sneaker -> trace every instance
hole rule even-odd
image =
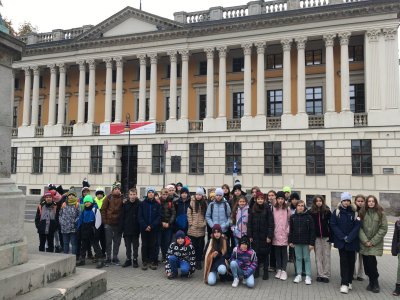
[[[61,253],[62,249],[61,246],[55,246],[55,251],[53,252],[57,253]]]
[[[310,276],[306,276],[305,280],[305,284],[307,285],[311,285],[312,281]]]
[[[126,260],[124,264],[121,266],[124,268],[132,265],[132,261],[129,259],[127,260]]]
[[[355,279],[358,281],[362,281],[365,279],[363,277],[359,276]]]
[[[105,267],[109,267],[111,264],[111,260],[109,259],[107,259],[104,261]]]
[[[147,270],[148,268],[148,266],[146,262],[143,262],[142,266],[142,270]]]
[[[121,264],[118,258],[114,258],[113,260],[112,258],[112,264],[117,265],[115,266],[120,266]]]
[[[277,272],[275,276],[275,278],[280,279],[281,278],[282,270],[277,270]]]
[[[85,265],[85,260],[84,259],[80,259],[80,260],[76,262],[76,266],[81,266]]]
[[[316,280],[318,282],[322,282],[323,281],[322,277],[317,277]]]
[[[246,285],[247,283],[247,281],[244,277],[242,281],[243,285]]]
[[[349,287],[346,285],[341,285],[340,290],[340,292],[344,294],[348,294],[349,291]]]
[[[232,287],[236,288],[237,287],[238,287],[239,282],[239,278],[234,278],[232,285]]]
[[[348,287],[349,290],[352,290],[352,284],[349,284]]]
[[[154,262],[150,265],[150,269],[153,270],[157,270],[158,266],[158,264]]]
[[[301,275],[297,275],[294,280],[293,282],[296,283],[298,283],[302,281],[302,276]]]
[[[287,276],[288,278],[287,273],[287,272],[282,270],[281,273],[280,279],[284,281],[287,280]]]
[[[134,268],[138,268],[139,266],[137,259],[133,259],[132,263],[132,267]]]
[[[330,282],[329,278],[327,278],[323,277],[322,280],[323,283],[329,283]]]

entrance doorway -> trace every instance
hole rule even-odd
[[[137,145],[133,145],[129,146],[122,146],[121,165],[121,177],[122,192],[127,195],[129,188],[136,187],[137,181],[137,157],[138,149]],[[129,166],[129,173],[128,170],[128,164]],[[129,158],[127,157],[129,152]]]

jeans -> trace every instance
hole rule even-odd
[[[190,270],[190,265],[188,261],[182,260],[177,257],[173,255],[168,257],[168,261],[170,265],[171,269],[173,275],[176,276],[178,275],[178,270],[180,267],[181,271],[181,275],[183,276],[188,275]]]
[[[276,269],[279,270],[286,271],[288,259],[288,253],[287,246],[274,246],[276,262]]]
[[[162,257],[165,258],[169,247],[171,243],[172,235],[172,229],[170,228],[166,228],[168,229],[164,229],[160,230],[161,234],[161,247]]]
[[[121,234],[119,231],[119,226],[117,225],[111,225],[105,224],[104,227],[106,239],[106,249],[107,259],[111,259],[111,249],[113,253],[112,254],[112,259],[117,259],[121,241]],[[113,245],[113,250],[112,248]]]
[[[341,285],[348,285],[352,283],[353,276],[355,265],[356,252],[354,251],[348,251],[343,249],[339,249],[340,261],[340,269],[341,281]]]
[[[138,255],[139,239],[139,235],[125,235],[124,237],[124,241],[126,249],[126,256],[127,260],[131,260],[132,258],[132,251],[133,253],[133,259],[137,261]],[[133,248],[133,252],[132,250]]]
[[[227,271],[227,269],[225,265],[221,265],[219,266],[218,267],[217,272],[212,272],[209,273],[207,281],[208,285],[215,285],[217,280],[217,273],[220,275],[225,275]]]
[[[71,244],[71,253],[75,255],[76,255],[77,249],[77,245],[76,236],[77,236],[75,232],[70,232],[72,233],[63,233],[63,252],[66,254],[68,254],[70,249],[69,245]]]
[[[370,255],[363,255],[363,261],[365,272],[365,274],[369,277],[370,281],[374,281],[374,280],[378,279],[379,275],[377,267],[377,263],[376,256]]]
[[[236,261],[232,261],[230,262],[230,266],[232,273],[232,274],[235,279],[240,277],[244,277],[244,271],[241,269],[239,267]],[[246,279],[246,283],[247,287],[252,288],[254,287],[254,278],[253,274]]]
[[[309,245],[300,244],[296,244],[295,247],[296,268],[297,275],[301,275],[303,271],[305,272],[306,276],[310,276],[311,278],[311,269],[310,254]],[[304,261],[305,271],[302,267],[303,259]]]

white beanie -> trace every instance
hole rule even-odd
[[[223,192],[222,188],[217,188],[215,191],[215,195],[218,196],[223,196],[224,194],[224,190]]]
[[[342,193],[341,194],[341,201],[345,201],[346,200],[351,201],[352,197],[350,193],[348,192],[344,192]]]
[[[204,191],[202,187],[198,187],[196,190],[196,194],[198,194],[204,196]]]

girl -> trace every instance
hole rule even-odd
[[[358,251],[356,254],[356,258],[354,271],[354,275],[353,277],[357,279],[359,281],[363,281],[364,279],[364,269],[362,256]],[[365,203],[365,196],[364,196],[360,194],[355,197],[354,203],[357,210],[357,213],[360,214],[361,209],[364,207]]]
[[[207,203],[204,197],[204,191],[202,187],[197,188],[195,197],[191,201],[189,207],[187,211],[188,225],[188,235],[191,240],[195,250],[196,254],[196,269],[201,270],[202,268],[201,264],[202,260],[203,250],[204,252],[205,235],[206,223],[205,218],[205,214],[207,210]]]
[[[302,281],[302,264],[303,258],[304,260],[305,272],[306,276],[305,283],[309,286],[311,283],[311,270],[310,253],[313,249],[315,244],[315,231],[313,219],[310,214],[306,211],[305,202],[301,199],[297,204],[295,214],[291,216],[290,221],[289,243],[290,247],[295,248],[296,266],[297,275],[294,280],[294,283],[298,283]]]
[[[379,293],[380,289],[378,281],[379,274],[377,268],[377,263],[376,256],[383,256],[383,250],[384,238],[388,229],[387,219],[383,211],[383,208],[379,205],[376,197],[372,195],[367,197],[366,204],[361,210],[360,217],[362,224],[359,234],[360,242],[360,254],[362,254],[366,274],[369,278],[369,284],[366,289],[375,293]]]
[[[230,201],[231,195],[230,189],[229,185],[225,184],[223,184],[221,188],[222,188],[224,193],[224,198],[227,200],[225,201]]]
[[[259,263],[254,275],[255,279],[259,277],[259,272],[260,264],[263,264],[263,280],[268,280],[269,276],[268,274],[269,258],[270,248],[273,236],[274,226],[273,218],[272,213],[269,207],[265,202],[264,195],[262,192],[257,192],[256,197],[256,201],[252,208],[249,216],[248,229],[248,236],[250,240],[253,244],[253,248],[256,252],[259,259]]]
[[[397,256],[398,258],[397,278],[395,289],[392,294],[395,296],[399,296],[400,294],[400,218],[395,224],[394,232],[393,236],[392,243],[391,251],[393,256]]]
[[[76,255],[76,236],[77,234],[76,223],[79,217],[80,213],[79,205],[76,193],[70,191],[68,194],[68,200],[62,204],[59,216],[59,222],[61,227],[61,231],[63,235],[63,240],[64,244],[63,249],[65,254],[69,254],[70,244],[72,248],[71,251],[72,254]]]
[[[317,269],[317,282],[321,282],[328,283],[330,276],[331,247],[330,238],[330,224],[331,212],[329,207],[325,203],[324,197],[320,195],[316,195],[313,199],[313,203],[311,209],[311,215],[313,219],[315,227],[316,236],[315,247],[315,257]]]
[[[247,203],[247,199],[245,197],[241,197],[238,202],[236,206],[233,208],[231,216],[232,225],[231,228],[235,242],[235,246],[237,246],[240,238],[244,235],[247,235],[248,216],[249,214],[249,207]]]
[[[212,229],[212,233],[211,238],[208,242],[205,248],[205,254],[204,277],[204,282],[210,285],[215,285],[217,280],[217,276],[218,274],[223,281],[227,271],[227,267],[228,267],[226,259],[227,249],[227,243],[222,231],[220,224],[215,224]]]
[[[249,202],[249,205],[250,209],[251,209],[256,201],[256,196],[257,192],[261,192],[260,188],[258,186],[254,186],[253,188],[252,186],[251,193],[251,198]]]
[[[278,192],[276,197],[277,199],[276,203],[273,209],[274,225],[275,223],[274,234],[272,244],[275,250],[276,266],[277,272],[275,278],[283,280],[287,280],[287,275],[286,270],[288,259],[288,246],[289,224],[291,214],[290,210],[287,205],[284,192]]]

